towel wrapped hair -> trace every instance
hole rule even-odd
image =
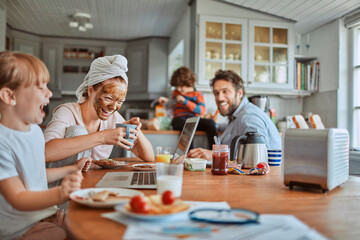
[[[112,78],[120,76],[125,80],[126,84],[128,84],[128,79],[126,73],[128,71],[127,64],[127,60],[124,56],[120,55],[115,55],[109,56],[100,57],[94,60],[91,64],[90,69],[84,80],[84,82],[80,85],[76,91],[76,95],[79,103],[82,103],[86,100],[83,96],[84,91],[87,91],[88,87]]]

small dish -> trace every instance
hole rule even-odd
[[[104,169],[117,169],[122,167],[128,165],[128,163],[124,161],[120,161],[111,159],[101,159],[99,160],[92,160],[92,164],[94,164],[103,168]]]
[[[182,211],[173,213],[163,214],[156,214],[158,215],[152,214],[141,214],[132,212],[128,210],[129,206],[126,206],[129,204],[122,204],[115,206],[115,210],[127,216],[142,220],[148,220],[146,221],[157,220],[163,220],[182,213],[186,213],[188,212],[190,208],[188,208]]]
[[[132,167],[133,168],[138,171],[155,171],[156,169],[156,164],[136,164],[132,165]]]
[[[129,202],[130,198],[134,196],[139,195],[143,196],[144,194],[142,192],[135,190],[130,189],[114,188],[86,188],[88,189],[84,189],[76,191],[70,194],[70,199],[78,203],[89,207],[98,208],[111,208],[119,204]],[[91,195],[105,190],[118,194],[119,197],[125,197],[114,200],[108,201],[95,201],[91,199]]]

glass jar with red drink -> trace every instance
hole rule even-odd
[[[211,170],[212,174],[219,175],[224,175],[228,174],[228,167],[229,153],[229,149],[228,145],[218,145],[214,144],[213,146],[212,157],[212,165]]]

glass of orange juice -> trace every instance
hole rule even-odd
[[[170,161],[170,159],[171,147],[167,147],[160,146],[156,147],[156,161],[159,162],[164,162],[169,163]]]

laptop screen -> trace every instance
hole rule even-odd
[[[180,163],[184,161],[184,157],[186,156],[188,152],[195,133],[200,117],[193,117],[187,119],[181,132],[179,140],[174,152],[172,161],[177,161],[175,162]]]

